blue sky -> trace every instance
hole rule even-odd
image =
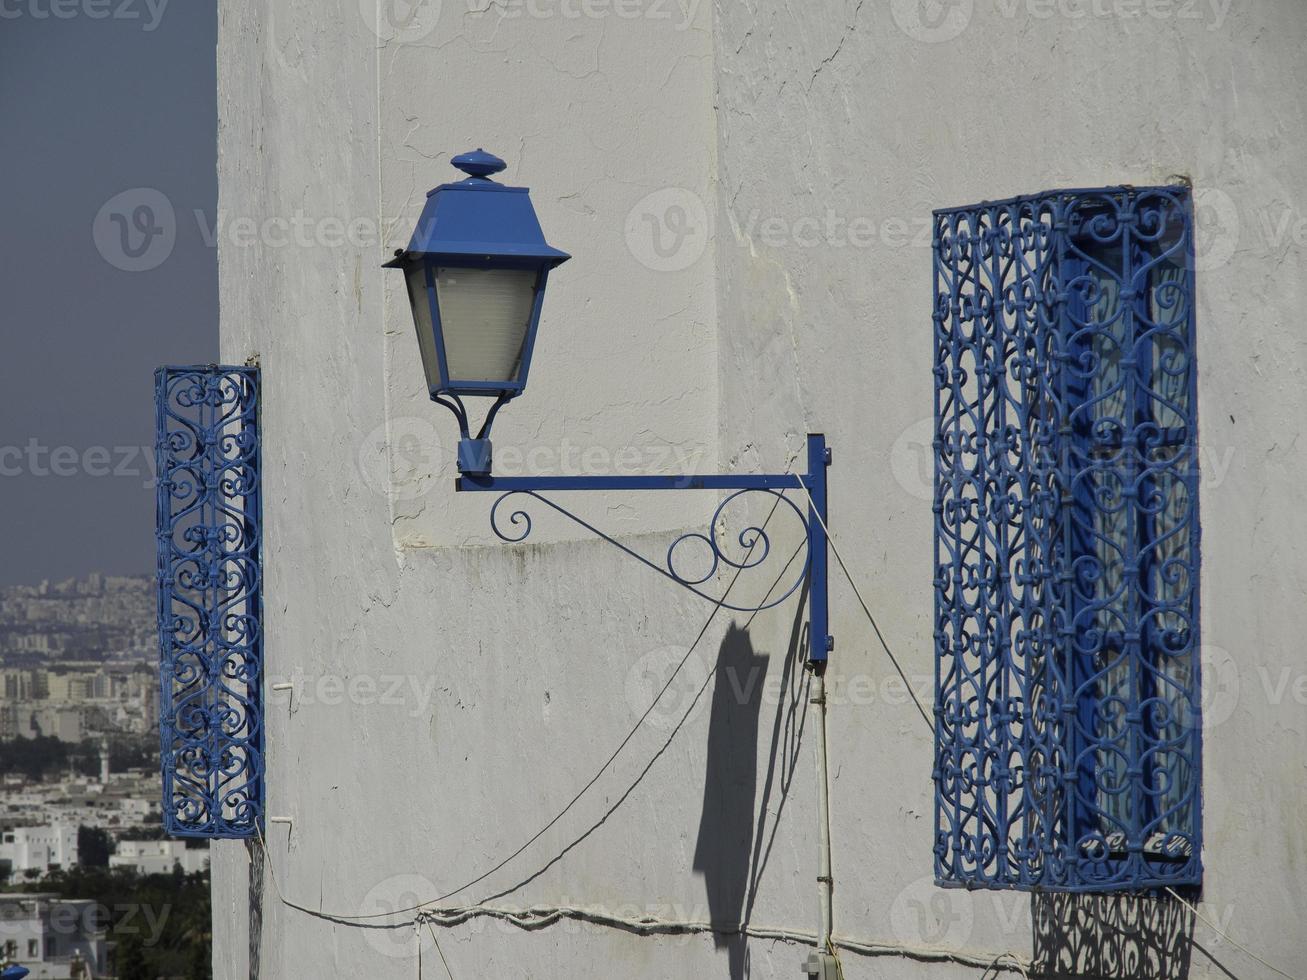
[[[153,497],[148,451],[153,439],[152,371],[160,363],[211,362],[217,355],[217,270],[215,252],[203,238],[216,210],[215,3],[195,0],[0,0],[0,513],[0,584],[87,574],[149,572],[153,569]]]

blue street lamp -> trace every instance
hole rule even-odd
[[[707,489],[736,491],[727,500],[747,492],[763,492],[785,500],[806,524],[811,637],[809,663],[823,668],[833,643],[827,632],[826,468],[832,460],[823,435],[808,435],[806,474],[763,474],[494,477],[489,435],[497,410],[525,389],[549,271],[571,257],[546,243],[526,188],[505,187],[489,178],[505,168],[505,161],[480,149],[451,160],[468,178],[433,189],[408,247],[385,266],[404,270],[430,397],[455,413],[461,429],[456,490],[538,495],[542,491]],[[496,398],[475,438],[471,436],[464,396],[490,396]],[[712,567],[753,568],[761,559],[747,557],[743,565],[725,554],[711,534],[705,537],[712,551]],[[696,592],[707,577],[690,581],[675,573],[670,551],[666,567],[655,570]],[[767,537],[752,527],[739,540],[751,552],[767,549]],[[786,490],[803,491],[809,499],[808,519],[783,495]],[[525,531],[498,533],[506,540],[522,540],[530,530],[526,515],[514,514],[527,522]],[[551,502],[547,503],[570,518],[576,517]]]
[[[489,433],[498,410],[525,388],[549,271],[570,257],[546,244],[526,189],[505,187],[488,178],[506,167],[502,160],[479,149],[452,159],[469,178],[432,190],[409,246],[386,266],[404,270],[430,396],[454,412],[460,427],[457,491],[487,491],[501,494],[490,511],[492,529],[503,541],[523,541],[531,531],[531,518],[523,510],[510,510],[509,525],[499,523],[500,504],[519,495],[542,502],[675,583],[711,600],[700,587],[725,566],[741,571],[759,566],[771,550],[766,525],[746,527],[736,538],[744,556],[728,554],[713,531],[686,534],[673,543],[661,566],[541,495],[545,491],[732,490],[718,508],[712,524],[727,504],[749,492],[774,497],[773,512],[781,503],[804,524],[806,555],[799,578],[777,599],[770,593],[754,605],[731,604],[725,596],[714,601],[723,608],[748,612],[775,606],[807,582],[809,613],[808,667],[813,676],[812,702],[818,713],[816,745],[820,772],[825,773],[826,752],[824,674],[833,641],[828,633],[827,472],[832,459],[823,434],[808,435],[806,473],[760,474],[494,477]],[[819,784],[821,932],[809,976],[836,976],[831,944],[831,886],[827,780]],[[678,572],[673,553],[688,540],[710,549],[710,570],[699,578],[687,578]],[[470,435],[465,396],[491,396],[495,398],[476,437]],[[806,515],[784,492],[799,491],[807,497]]]
[[[546,244],[526,188],[505,186],[489,178],[505,168],[505,161],[480,149],[454,157],[452,163],[468,175],[464,180],[432,189],[408,247],[385,266],[404,270],[430,397],[454,411],[462,432],[458,461],[460,472],[490,472],[489,426],[500,406],[524,391],[549,271],[571,256]],[[463,396],[490,396],[496,400],[478,437],[471,439]]]

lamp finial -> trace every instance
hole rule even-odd
[[[457,168],[472,177],[486,179],[491,175],[503,171],[506,167],[506,161],[479,148],[474,151],[458,155],[452,158],[452,164]]]

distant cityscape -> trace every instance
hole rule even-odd
[[[157,641],[154,582],[151,578],[92,575],[86,578],[0,588],[0,740],[50,736],[69,743],[116,734],[146,734],[157,726]]]
[[[158,672],[155,587],[153,577],[92,575],[79,579],[0,587],[0,859],[0,962],[19,961],[42,980],[77,980],[82,977],[123,976],[111,924],[69,912],[88,903],[48,884],[66,884],[71,873],[96,868],[145,875],[193,874],[207,869],[209,849],[163,838],[159,813]]]

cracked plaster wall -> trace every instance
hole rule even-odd
[[[220,5],[220,206],[231,215],[358,219],[375,231],[355,246],[219,247],[223,355],[234,362],[257,353],[264,367],[267,672],[272,681],[398,677],[417,689],[399,705],[313,699],[268,707],[268,812],[296,820],[270,828],[271,863],[288,898],[347,913],[421,900],[473,875],[532,834],[589,777],[644,707],[645,675],[694,635],[708,611],[605,546],[542,520],[530,548],[507,549],[488,538],[487,499],[450,494],[452,421],[425,400],[402,289],[377,267],[406,237],[427,188],[449,177],[450,154],[480,144],[509,160],[508,179],[529,184],[548,237],[577,256],[552,280],[529,392],[496,426],[496,449],[540,447],[537,463],[611,465],[625,446],[641,450],[634,468],[784,468],[813,428],[830,436],[835,534],[914,682],[929,691],[931,660],[929,461],[930,366],[928,213],[936,207],[1058,186],[1155,182],[1186,172],[1236,231],[1211,243],[1229,255],[1200,276],[1201,426],[1219,473],[1203,484],[1205,641],[1228,661],[1206,750],[1208,902],[1234,934],[1282,965],[1298,963],[1305,859],[1303,705],[1266,689],[1301,664],[1304,520],[1292,497],[1307,473],[1295,440],[1304,371],[1295,324],[1305,237],[1279,231],[1282,212],[1304,213],[1303,7],[1288,2],[1207,6],[1206,20],[1071,16],[1012,0],[968,0],[936,9],[971,11],[956,37],[912,3],[640,5],[641,17],[563,16],[560,5],[444,4],[434,21],[399,33],[363,18],[356,0],[225,0]],[[838,930],[863,938],[1030,952],[1025,897],[931,893],[930,738],[865,629],[850,592],[836,581],[832,597],[835,703],[831,722]],[[707,712],[701,707],[621,809],[508,902],[589,904],[676,919],[706,917],[704,882],[692,867],[702,799]],[[415,975],[415,936],[334,926],[266,900],[251,938],[244,845],[215,847],[215,975],[281,977]],[[485,924],[441,936],[454,976],[654,978],[727,975],[727,955],[707,940],[639,938],[587,926],[526,934]],[[753,921],[813,928],[812,766],[804,743],[783,810],[766,802],[765,834],[776,833]],[[601,817],[667,737],[666,725],[651,725],[581,807],[488,886],[505,887],[543,865]],[[611,498],[583,511],[653,556],[701,514],[681,500]],[[975,976],[975,968],[845,957],[848,977]],[[750,641],[778,670],[790,623],[784,610],[753,621]],[[752,977],[794,976],[798,949],[752,943]],[[705,670],[726,628],[723,616],[692,661]],[[759,760],[767,760],[771,704],[765,704]],[[1206,940],[1241,976],[1248,962]],[[1193,976],[1221,976],[1196,953]]]
[[[1307,955],[1293,912],[1306,898],[1307,702],[1284,688],[1303,677],[1305,563],[1297,552],[1307,523],[1294,501],[1307,469],[1296,440],[1304,405],[1304,346],[1299,335],[1307,180],[1304,166],[1307,5],[1213,1],[1170,5],[986,0],[943,3],[844,1],[814,4],[718,3],[713,28],[719,145],[717,266],[724,460],[775,466],[808,428],[826,431],[834,451],[829,493],[836,536],[908,673],[930,691],[932,663],[930,212],[934,209],[1062,187],[1165,183],[1175,173],[1194,179],[1198,214],[1198,343],[1203,545],[1201,593],[1205,681],[1205,912],[1270,961],[1291,972]],[[1028,899],[956,893],[932,912],[920,879],[931,871],[931,734],[911,705],[836,707],[832,717],[834,803],[839,928],[885,936],[908,894],[924,900],[921,935],[960,936],[978,948],[1030,950]],[[850,593],[837,582],[832,599],[835,681],[892,674]],[[1260,968],[1199,924],[1197,938],[1238,976],[1260,976]],[[1195,951],[1192,977],[1227,976]],[[914,968],[896,965],[884,975],[907,976]],[[863,963],[850,976],[881,975]]]

